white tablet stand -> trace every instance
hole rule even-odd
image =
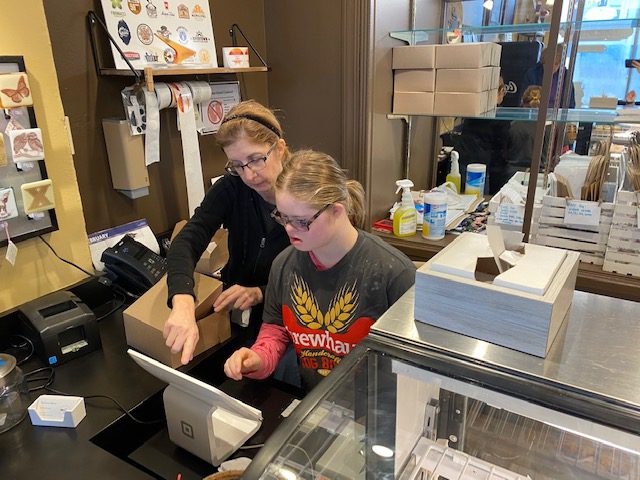
[[[129,348],[128,353],[138,365],[169,385],[165,390],[163,396],[169,436],[172,442],[215,466],[219,465],[233,453],[260,428],[262,421],[262,412],[228,395],[214,387],[167,366]]]

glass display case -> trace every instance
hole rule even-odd
[[[326,380],[313,390],[266,443],[242,478],[281,479],[397,479],[415,480],[440,479],[640,479],[640,409],[637,368],[639,357],[634,350],[635,327],[632,318],[640,318],[640,305],[620,300],[621,307],[612,311],[609,298],[576,292],[570,317],[545,360],[413,321],[414,293],[412,289],[378,321],[369,337],[351,352]]]

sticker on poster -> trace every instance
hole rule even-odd
[[[199,130],[202,135],[211,134],[217,132],[225,116],[231,108],[240,103],[240,93],[239,82],[219,82],[217,83],[210,83],[212,92],[210,100],[200,105],[200,116],[202,120],[202,128]]]
[[[147,118],[144,102],[139,101],[136,94],[133,90],[133,87],[127,87],[122,90],[121,94],[124,110],[130,126],[131,135],[140,135],[145,133]]]
[[[147,4],[145,8],[148,16],[150,18],[157,18],[157,7],[149,0],[147,0]]]
[[[145,45],[150,45],[153,41],[154,37],[152,29],[149,25],[143,23],[143,24],[138,25],[137,30],[137,36],[140,42]]]

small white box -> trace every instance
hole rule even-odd
[[[434,104],[433,111],[435,115],[444,116],[470,116],[479,115],[487,111],[487,92],[469,93],[454,93],[436,92],[434,98]]]
[[[75,428],[86,415],[84,400],[82,397],[53,395],[41,395],[28,407],[28,411],[32,424],[36,426],[50,426]]]
[[[430,92],[394,92],[393,99],[393,113],[398,114],[412,114],[421,115],[419,114],[429,115],[433,113],[434,99],[434,94]]]
[[[494,72],[492,67],[480,67],[482,68],[464,69],[437,69],[435,92],[467,92],[471,93],[487,91],[492,88],[492,83]]]
[[[402,69],[394,71],[394,91],[409,92],[434,92],[436,81],[436,69],[414,69],[408,70]]]
[[[392,69],[418,69],[435,68],[435,49],[436,45],[418,45],[414,46],[409,46],[393,47],[393,54]]]
[[[476,43],[437,45],[436,48],[436,68],[476,68],[490,66],[494,65],[494,44],[489,42],[478,42]]]

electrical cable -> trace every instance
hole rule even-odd
[[[16,358],[16,365],[19,366],[23,364],[30,359],[33,355],[35,349],[32,341],[28,338],[20,334],[12,334],[9,338],[9,342],[8,347],[15,350],[19,351],[29,346],[29,351],[24,358],[19,358],[18,352],[8,351],[3,352],[10,354]],[[11,342],[12,337],[17,337],[23,340],[23,342],[19,344]]]
[[[115,289],[114,293],[116,293],[122,296],[122,297],[118,304],[111,308],[107,313],[103,314],[96,318],[96,321],[100,321],[109,316],[115,312],[123,306],[126,302],[126,296],[121,292]],[[116,299],[115,298],[111,300],[112,302]]]
[[[97,275],[86,270],[74,263],[59,256],[55,249],[41,236],[37,237],[52,251],[55,256],[63,262],[76,268],[84,273],[89,276],[96,279],[100,283],[108,287],[112,287],[116,291],[121,293],[132,299],[138,299],[140,295],[135,294],[114,283],[110,279],[103,275]],[[124,305],[124,303],[120,306]]]
[[[91,273],[84,269],[78,265],[59,256],[55,250],[53,248],[42,236],[38,236],[43,243],[51,250],[56,257],[65,263],[75,267],[89,276],[95,278],[99,280],[99,277],[93,273]]]
[[[126,409],[122,404],[112,397],[107,395],[86,395],[82,397],[86,400],[89,399],[102,398],[107,399],[111,401],[124,413],[133,421],[139,424],[146,425],[153,425],[163,423],[165,423],[165,419],[159,419],[147,421],[141,420],[137,418],[132,414],[130,410]],[[46,390],[59,395],[70,396],[74,396],[74,395],[54,389],[48,386],[44,387]]]
[[[259,443],[261,444],[248,445],[242,446],[237,449],[239,450],[247,450],[261,448],[264,446],[264,443]]]
[[[52,384],[55,377],[55,372],[53,367],[42,367],[29,372],[24,374],[25,381],[28,383],[36,381],[42,381],[46,382],[33,388],[28,388],[28,392],[32,392],[47,388],[48,386]],[[45,371],[49,371],[49,375],[45,377],[37,377],[31,378],[31,376]]]

